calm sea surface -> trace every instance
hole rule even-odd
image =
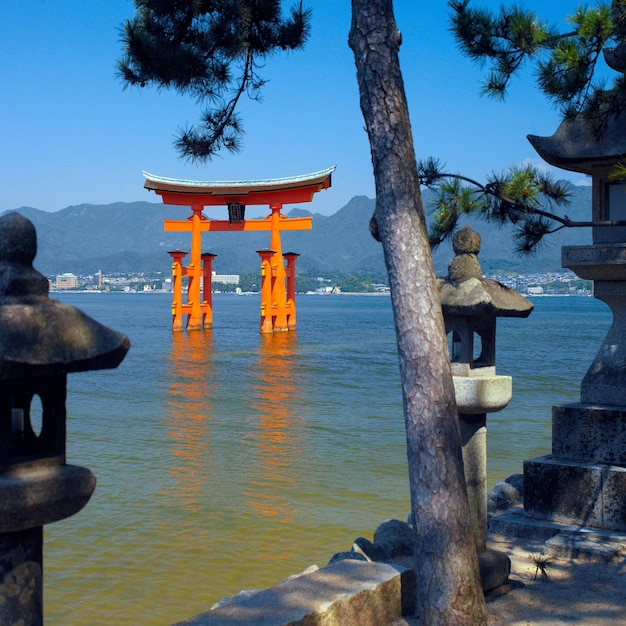
[[[392,316],[389,297],[345,296],[299,296],[297,333],[260,336],[257,296],[217,295],[214,300],[214,326],[212,331],[173,334],[170,329],[170,296],[165,294],[53,294],[130,337],[132,347],[119,369],[69,375],[67,462],[91,468],[99,480],[93,498],[77,516],[45,527],[45,617],[47,625],[167,625],[207,610],[214,602],[239,590],[267,587],[313,563],[323,566],[335,552],[348,549],[357,536],[371,537],[379,522],[392,517],[405,519],[410,507],[402,409]],[[521,470],[523,460],[549,452],[551,404],[578,401],[580,382],[610,324],[611,314],[604,304],[587,297],[534,298],[535,310],[528,319],[498,321],[497,372],[514,376],[514,398],[504,411],[488,416],[489,484]]]

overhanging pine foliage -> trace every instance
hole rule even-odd
[[[261,62],[279,51],[301,49],[304,45],[310,32],[311,10],[304,8],[302,2],[293,6],[288,17],[282,17],[280,0],[135,0],[135,16],[124,23],[121,30],[124,55],[118,62],[118,75],[126,86],[149,87],[171,89],[194,98],[205,107],[198,125],[180,128],[175,145],[180,155],[187,160],[200,161],[209,159],[222,149],[236,152],[240,150],[243,132],[241,119],[235,108],[243,94],[257,100],[265,81],[260,74]]]

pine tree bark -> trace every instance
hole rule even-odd
[[[375,224],[383,247],[389,278],[397,339],[404,407],[412,511],[415,521],[416,570],[418,585],[417,600],[421,625],[473,626],[487,624],[485,603],[480,582],[477,555],[472,535],[463,468],[459,428],[442,313],[426,230],[411,128],[398,55],[401,38],[395,24],[392,0],[352,0],[352,22],[349,43],[355,57],[361,106],[370,143],[376,190]]]

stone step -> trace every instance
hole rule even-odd
[[[626,553],[626,533],[612,531],[535,519],[526,516],[523,507],[519,506],[509,509],[503,513],[493,516],[489,521],[489,535],[520,539],[543,544],[544,550],[556,557],[592,561],[608,562],[617,557]]]

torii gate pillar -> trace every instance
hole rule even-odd
[[[260,323],[260,333],[271,333],[274,329],[274,310],[272,292],[273,283],[275,282],[275,276],[273,270],[274,263],[273,258],[276,252],[270,249],[257,250],[257,254],[261,257],[261,285],[260,294],[261,298],[260,309],[261,322]]]
[[[186,329],[194,329],[211,328],[212,324],[212,261],[217,255],[209,253],[200,254],[199,272],[192,261],[188,266],[183,265],[183,258],[187,255],[187,251],[177,250],[167,251],[172,258],[172,330],[179,331]],[[189,277],[188,290],[188,303],[183,302],[183,294],[182,279],[185,275]],[[200,277],[202,277],[202,296],[200,292]],[[187,319],[185,324],[185,314]]]
[[[257,251],[261,259],[261,303],[260,310],[261,314],[260,333],[266,333],[295,330],[296,326],[295,281],[295,262],[299,254],[291,252],[281,255],[276,249],[262,249]],[[284,266],[283,259],[287,260],[287,267]],[[287,285],[285,290],[285,277]]]

